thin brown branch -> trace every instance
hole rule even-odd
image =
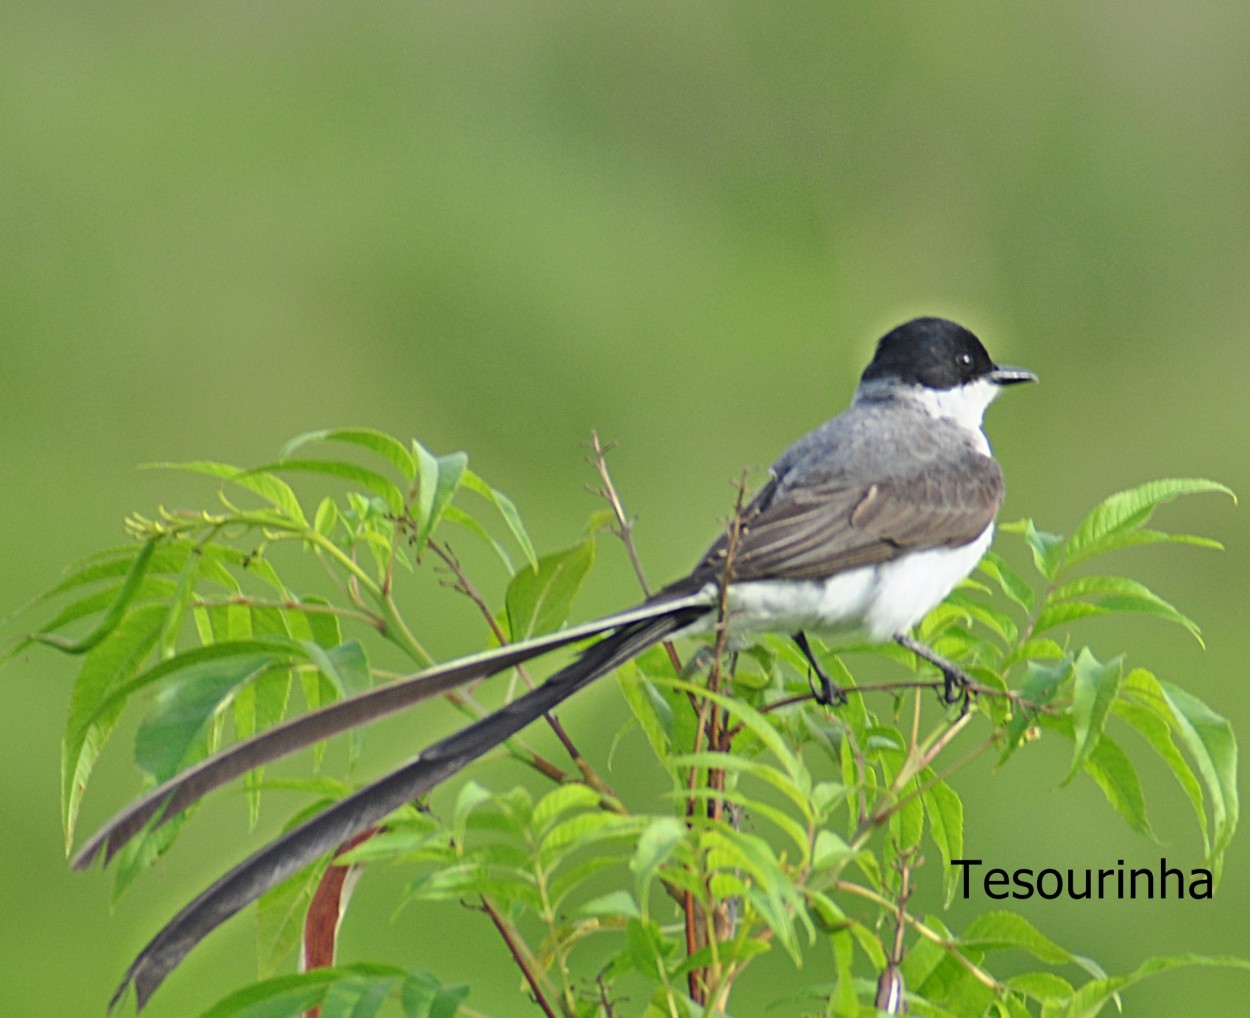
[[[600,487],[591,491],[608,502],[616,521],[615,532],[624,545],[644,596],[648,600],[653,594],[645,575],[633,538],[634,520],[626,512],[607,465],[607,455],[615,447],[613,443],[602,444],[596,430],[592,430],[590,444],[592,455],[590,461],[595,468],[602,482]],[[677,677],[681,676],[683,667],[672,641],[665,640],[662,644]]]
[[[605,444],[600,441],[597,431],[592,430],[590,444],[592,452],[591,462],[599,475],[602,486],[594,492],[607,501],[612,510],[617,522],[617,534],[624,544],[634,571],[644,595],[649,598],[652,592],[645,575],[632,535],[633,521],[627,514],[608,470],[606,456],[616,446],[612,443]]]
[[[559,1018],[559,1013],[551,1003],[544,992],[539,975],[534,969],[526,952],[520,943],[511,926],[506,921],[488,896],[482,895],[480,899],[482,911],[486,913],[502,937],[514,961],[520,969],[537,1003],[547,1018]]]
[[[734,512],[726,526],[726,548],[720,580],[714,645],[707,683],[709,691],[718,693],[723,683],[722,665],[726,655],[729,631],[728,620],[728,595],[733,575],[733,565],[742,530],[742,512],[745,499],[746,472],[738,483]],[[723,918],[717,905],[712,903],[711,914],[696,902],[692,893],[687,891],[684,897],[686,948],[689,957],[717,936]],[[705,737],[711,750],[723,750],[727,744],[721,728],[722,713],[718,703],[706,697],[699,704],[697,710],[698,719],[693,750],[697,755],[702,749]],[[709,986],[708,972],[701,968],[688,971],[688,990],[692,999],[701,1005],[706,1003]],[[725,776],[723,770],[713,768],[708,771],[707,786],[713,792],[723,792]],[[707,802],[707,815],[714,820],[722,818],[723,800],[713,795]],[[686,804],[687,823],[693,822],[699,799],[691,793]],[[688,776],[688,789],[693,794],[699,768],[692,767]]]

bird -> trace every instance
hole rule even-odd
[[[811,668],[815,700],[833,709],[846,700],[813,651],[807,634],[898,644],[940,669],[947,703],[968,697],[969,677],[910,634],[914,626],[972,572],[989,547],[1004,492],[1003,475],[982,429],[984,411],[1004,387],[1038,380],[1026,369],[996,364],[974,333],[947,318],[919,317],[899,325],[880,338],[848,409],[797,440],[774,462],[766,481],[687,574],[631,608],[579,625],[435,666],[401,680],[333,702],[224,749],[164,782],[117,814],[83,845],[71,864],[81,870],[102,854],[106,862],[133,837],[176,816],[217,786],[272,760],[459,686],[506,670],[570,644],[593,640],[574,659],[532,690],[426,748],[399,768],[354,792],[277,838],[222,876],[174,916],[137,955],[109,1004],[111,1009],[132,986],[139,1010],[178,964],[208,933],[277,884],[444,781],[579,691],[656,644],[726,625],[735,638],[774,632],[792,637]]]

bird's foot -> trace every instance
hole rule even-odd
[[[847,693],[831,679],[817,658],[810,646],[804,633],[800,631],[793,636],[794,641],[806,658],[810,667],[808,678],[810,688],[817,703],[826,707],[836,707],[844,705],[847,701]],[[813,680],[813,676],[819,680],[819,689]]]
[[[968,713],[976,688],[974,680],[961,669],[923,644],[906,635],[895,636],[895,641],[901,646],[937,667],[943,676],[943,687],[941,698],[945,704],[950,705],[962,701],[962,713]]]

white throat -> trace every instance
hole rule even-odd
[[[950,389],[936,389],[923,386],[912,387],[910,393],[924,410],[933,417],[949,419],[968,431],[988,455],[989,445],[981,429],[985,410],[998,394],[1000,386],[987,378],[982,378]]]

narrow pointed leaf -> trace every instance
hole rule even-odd
[[[68,848],[72,841],[82,796],[96,761],[120,714],[124,701],[118,699],[102,709],[112,692],[140,667],[157,640],[164,615],[164,607],[158,603],[138,607],[126,617],[109,639],[87,654],[71,693],[69,716],[62,746],[62,810]]]
[[[1047,579],[1053,580],[1062,562],[1064,539],[1060,535],[1038,530],[1031,519],[1002,524],[999,529],[1007,533],[1021,534],[1033,554],[1034,564],[1038,571]]]
[[[448,523],[452,523],[465,529],[478,538],[495,552],[510,575],[515,571],[511,557],[501,543],[494,539],[478,521],[468,513],[454,505],[449,505],[444,510],[443,517]]]
[[[404,495],[394,482],[379,472],[343,461],[314,459],[287,459],[254,468],[239,475],[240,483],[256,476],[272,476],[277,471],[310,473],[333,477],[353,484],[383,499],[392,512],[397,513],[403,511]]]
[[[1205,956],[1193,954],[1182,954],[1173,956],[1151,958],[1128,975],[1093,980],[1080,987],[1064,1010],[1056,1013],[1066,1018],[1093,1018],[1100,1013],[1105,1005],[1116,999],[1121,992],[1148,977],[1164,971],[1185,967],[1210,967],[1250,970],[1250,960],[1227,956]]]
[[[367,428],[339,428],[307,432],[292,439],[283,448],[280,455],[283,460],[288,459],[303,446],[316,442],[336,442],[353,444],[368,450],[387,460],[398,469],[410,484],[416,477],[416,461],[403,443],[383,432]]]
[[[531,567],[536,568],[538,559],[531,540],[522,522],[520,515],[512,501],[504,494],[490,486],[471,470],[465,469],[462,482],[463,486],[484,498],[492,504],[503,519],[519,545]]]
[[[1062,548],[1065,566],[1071,566],[1094,556],[1121,547],[1121,539],[1146,524],[1157,506],[1182,495],[1209,492],[1224,493],[1235,499],[1232,491],[1224,485],[1204,479],[1165,479],[1144,484],[1132,489],[1114,494],[1100,503],[1088,514]]]
[[[1194,759],[1207,790],[1211,805],[1211,847],[1208,860],[1218,883],[1222,868],[1224,853],[1230,843],[1239,818],[1239,802],[1236,782],[1237,772],[1237,745],[1230,724],[1195,696],[1169,683],[1161,683],[1162,690],[1174,717],[1181,742]]]
[[[228,464],[210,461],[187,461],[183,462],[157,462],[144,465],[149,469],[165,469],[202,474],[230,482],[253,492],[273,505],[285,519],[299,526],[308,526],[297,497],[288,484],[263,468],[244,470]]]
[[[468,459],[465,453],[457,452],[436,458],[418,443],[413,443],[417,456],[418,472],[417,514],[418,526],[415,554],[419,556],[450,503],[466,472]]]
[[[922,783],[930,785],[921,797],[929,822],[930,834],[942,857],[944,877],[944,903],[948,908],[959,888],[959,871],[952,863],[952,859],[963,858],[963,834],[964,830],[962,801],[946,782],[934,780],[936,776],[930,768],[922,776]]]
[[[1035,604],[1036,596],[1029,584],[1010,566],[1002,556],[990,549],[983,558],[978,568],[996,581],[1008,598],[1024,609],[1026,613],[1032,613]]]
[[[1080,772],[1102,737],[1108,714],[1118,692],[1122,669],[1122,658],[1117,658],[1106,664],[1097,661],[1087,649],[1083,649],[1075,662],[1074,675],[1072,716],[1074,735],[1074,750],[1069,770],[1062,783],[1067,784]]]
[[[1122,694],[1113,706],[1114,713],[1129,723],[1156,752],[1173,773],[1192,805],[1201,831],[1206,853],[1210,854],[1210,839],[1202,786],[1173,740],[1172,731],[1176,724],[1171,709],[1166,702],[1162,688],[1155,676],[1143,669],[1133,669],[1122,682]]]
[[[1151,614],[1182,625],[1201,643],[1201,636],[1197,624],[1143,584],[1124,577],[1095,575],[1079,577],[1060,586],[1049,596],[1050,603],[1074,602],[1078,599],[1091,598],[1100,607],[1112,612],[1139,613]]]
[[[149,538],[139,549],[116,596],[108,607],[103,616],[92,630],[78,640],[72,641],[46,633],[35,634],[35,639],[53,646],[65,653],[82,654],[95,648],[117,628],[126,613],[127,608],[139,590],[156,545],[156,538]]]
[[[1123,750],[1112,740],[1104,736],[1097,744],[1084,762],[1084,768],[1102,790],[1108,801],[1125,820],[1134,831],[1155,838],[1147,817],[1143,790],[1135,768]]]
[[[1047,963],[1057,965],[1073,961],[1071,953],[1045,936],[1024,917],[1012,912],[995,911],[981,914],[973,919],[959,939],[960,947],[988,951],[1010,949],[1022,950]]]

